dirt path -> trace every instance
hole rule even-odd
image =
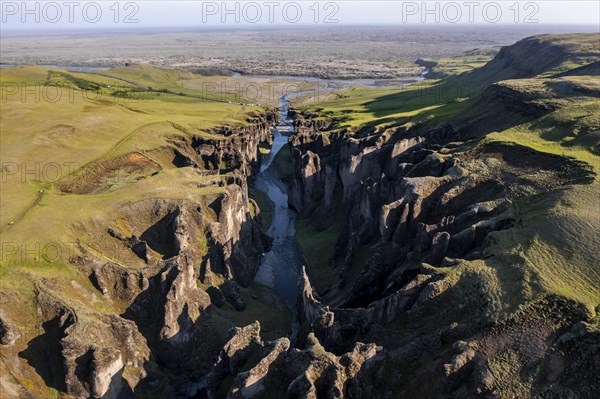
[[[83,72],[85,73],[106,77],[125,82],[133,85],[144,90],[149,90],[149,88],[137,82],[123,78],[108,74],[93,72]]]
[[[257,103],[250,103],[238,102],[215,98],[213,98],[203,95],[197,95],[180,92],[174,92],[169,90],[166,93],[180,96],[194,98],[204,100],[232,104],[246,106],[261,106]],[[132,80],[127,79],[108,74],[93,72],[84,72],[86,73],[110,78],[128,83],[133,85],[141,89],[149,92],[164,93],[163,89],[152,89],[139,83]]]
[[[43,196],[44,192],[44,190],[39,190],[36,197],[32,203],[26,208],[14,219],[6,225],[4,226],[0,229],[0,233],[2,233],[3,232],[17,223],[34,207],[39,204]]]

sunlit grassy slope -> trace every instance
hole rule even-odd
[[[0,269],[3,292],[12,287],[24,295],[33,291],[20,286],[44,276],[48,278],[72,278],[78,274],[65,263],[75,253],[74,242],[94,247],[93,239],[86,235],[98,225],[111,222],[125,204],[145,199],[182,199],[218,193],[223,189],[216,187],[198,187],[199,176],[190,168],[176,168],[172,163],[173,152],[167,146],[167,138],[197,135],[210,136],[206,129],[222,125],[238,126],[247,123],[248,116],[261,108],[205,101],[162,93],[144,93],[140,98],[125,98],[111,95],[111,90],[133,90],[133,86],[109,78],[36,67],[0,68],[2,111],[0,118],[2,171],[0,217],[2,248]],[[106,182],[112,187],[101,192],[81,195],[63,193],[59,186],[74,182],[88,165],[111,161],[120,156],[129,156],[132,163],[139,162],[143,169],[132,177],[125,174],[108,177]],[[40,191],[44,190],[41,202],[28,209]],[[101,85],[82,91],[79,86]],[[86,285],[88,280],[83,276],[80,283]],[[50,80],[53,86],[43,86]],[[17,219],[26,210],[24,218]]]
[[[213,187],[197,188],[198,176],[189,168],[176,168],[172,163],[172,150],[167,149],[167,138],[197,135],[211,136],[205,129],[220,125],[238,126],[245,124],[250,113],[257,111],[260,107],[245,107],[166,94],[146,93],[140,98],[123,98],[110,95],[110,90],[123,83],[94,75],[68,73],[60,70],[49,70],[39,67],[1,68],[2,92],[2,113],[0,117],[2,172],[0,219],[3,244],[2,265],[48,264],[47,260],[39,258],[44,255],[43,247],[56,242],[63,248],[81,238],[74,224],[89,220],[109,220],[127,202],[153,198],[176,199],[215,193],[222,189]],[[140,162],[144,168],[139,176],[113,176],[110,190],[82,195],[66,194],[59,189],[62,184],[73,182],[88,165],[108,161],[132,153],[132,162]],[[30,205],[42,188],[44,192],[40,202],[29,210],[22,219],[11,225]],[[57,74],[65,74],[86,80],[82,82],[69,78],[56,81]],[[96,90],[81,90],[78,85],[101,84]],[[61,87],[43,86],[50,79]],[[28,248],[42,247],[25,256]],[[21,249],[13,255],[14,244]]]
[[[512,211],[522,219],[522,225],[494,234],[496,243],[489,249],[495,256],[479,266],[472,262],[464,262],[462,268],[484,268],[490,275],[490,284],[498,291],[499,303],[508,308],[547,293],[554,293],[581,302],[592,312],[600,303],[599,225],[600,221],[600,132],[600,80],[597,66],[600,49],[599,36],[589,35],[540,36],[516,48],[516,52],[501,51],[495,59],[483,66],[466,73],[467,68],[445,69],[449,76],[440,80],[430,80],[400,89],[372,89],[355,87],[340,93],[331,100],[297,108],[337,122],[331,130],[348,129],[366,133],[373,128],[405,127],[412,134],[449,126],[469,137],[477,137],[473,144],[494,141],[513,143],[543,152],[574,158],[589,164],[597,176],[591,185],[578,185],[543,195],[534,202],[514,203]],[[320,244],[311,238],[316,232],[300,220],[297,236],[306,254],[317,250]],[[317,276],[326,277],[339,271],[313,264],[312,270]],[[468,65],[468,54],[454,61],[444,60],[442,65]],[[552,111],[543,111],[543,116],[536,118],[534,109],[550,106]]]
[[[431,67],[428,76],[430,78],[436,79],[467,72],[484,65],[488,62],[497,54],[498,50],[497,48],[490,48],[488,49],[476,49],[466,52],[459,56],[434,60],[432,61],[436,64]]]
[[[147,65],[134,65],[129,67],[119,68],[108,71],[99,71],[95,73],[99,78],[109,76],[114,77],[127,84],[127,81],[133,82],[153,90],[160,90],[187,95],[220,100],[274,106],[278,105],[279,97],[287,93],[302,90],[317,90],[317,86],[322,85],[314,82],[305,82],[296,80],[264,77],[241,76],[234,79],[224,76],[204,76],[188,71],[159,68]]]
[[[142,267],[129,251],[116,252],[114,243],[102,241],[108,226],[121,226],[124,208],[144,200],[192,200],[204,209],[224,188],[209,183],[224,176],[200,176],[192,167],[176,167],[173,163],[173,140],[196,137],[219,138],[211,129],[220,126],[244,126],[265,107],[236,105],[162,92],[151,92],[114,77],[33,66],[0,68],[0,94],[2,111],[0,117],[0,154],[2,165],[0,220],[1,233],[0,286],[3,310],[20,326],[23,337],[16,346],[0,353],[3,358],[13,356],[26,348],[29,340],[43,332],[35,310],[34,298],[37,284],[52,288],[52,294],[81,314],[105,313],[122,314],[128,305],[104,296],[90,283],[89,275],[71,262],[71,256],[81,254],[81,247],[104,262],[117,262],[131,268]],[[266,333],[274,337],[287,334],[290,323],[289,312],[281,298],[271,289],[257,284],[241,290],[248,307],[244,312],[235,311],[229,303],[206,319],[203,326],[213,338],[205,342],[208,363],[223,346],[226,333],[231,327],[259,319]],[[178,81],[190,77],[190,73],[144,67],[114,73],[145,85],[157,87],[179,87]],[[44,384],[33,369],[19,371],[19,381],[31,392],[43,398],[58,396],[57,392]],[[84,194],[64,192],[63,186],[78,182],[81,177],[99,180],[105,189]],[[118,165],[114,174],[95,176],[91,165]],[[142,224],[149,215],[135,214],[130,218]],[[33,203],[41,189],[43,194],[39,203]],[[128,166],[119,168],[119,161]]]
[[[87,202],[96,210],[101,211],[93,196],[78,198],[53,195],[52,184],[91,162],[98,162],[132,151],[146,152],[164,145],[166,136],[202,134],[203,129],[222,124],[239,125],[244,123],[248,113],[259,108],[246,107],[243,111],[240,106],[192,99],[165,94],[151,95],[144,99],[129,99],[91,93],[72,88],[60,88],[60,98],[56,101],[50,101],[43,88],[35,85],[43,75],[38,67],[2,68],[3,95],[2,113],[0,121],[2,132],[2,163],[15,166],[3,171],[2,191],[1,222],[3,226],[28,205],[39,189],[44,188],[48,190],[39,207],[50,207],[51,211],[43,213],[47,223],[54,226],[60,224],[64,225],[79,217],[74,210],[84,212]],[[168,170],[163,174],[144,182],[145,190],[151,191],[151,186],[164,187],[165,183],[176,181],[167,174],[183,173],[176,170]],[[27,85],[39,95],[21,92],[14,94],[9,90],[8,81]],[[122,199],[137,195],[135,184],[118,193],[109,194]],[[28,222],[24,220],[12,229],[11,235],[22,229],[27,234]],[[68,215],[67,220],[58,215],[63,209]],[[69,201],[80,204],[73,209]],[[37,230],[41,227],[33,225],[29,229]]]

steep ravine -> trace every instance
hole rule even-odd
[[[264,256],[257,275],[256,280],[274,288],[283,296],[294,311],[301,274],[301,267],[306,263],[306,259],[295,237],[295,225],[297,213],[293,207],[293,201],[288,198],[288,187],[281,180],[274,168],[270,168],[275,157],[279,151],[288,151],[285,147],[288,142],[288,137],[294,134],[294,111],[290,112],[290,100],[313,92],[298,91],[287,93],[279,99],[279,115],[280,125],[274,128],[274,137],[270,153],[262,159],[261,167],[254,182],[256,189],[266,193],[273,205],[273,221],[266,234],[273,238],[272,248]],[[429,70],[425,70],[420,76],[411,79],[345,80],[310,78],[301,78],[297,79],[326,85],[322,93],[333,92],[346,89],[351,85],[356,85],[366,87],[380,87],[388,84],[402,82],[406,85],[423,80]]]
[[[289,208],[288,203],[287,187],[280,181],[274,169],[270,167],[277,153],[282,150],[286,151],[283,147],[287,145],[288,137],[275,127],[274,132],[274,137],[270,153],[263,158],[260,170],[254,182],[255,188],[266,193],[273,206],[272,224],[266,232],[273,240],[270,250],[264,255],[255,280],[275,288],[284,297],[291,309],[294,309],[297,295],[298,280],[300,275],[300,269],[304,260],[302,253],[294,237],[295,213]],[[284,126],[287,117],[288,103],[286,96],[280,98],[280,123]]]
[[[222,128],[213,133],[223,139],[196,137],[189,141],[173,141],[174,155],[173,163],[178,166],[192,166],[205,176],[224,175],[220,178],[209,178],[199,184],[199,189],[217,190],[215,194],[205,194],[200,198],[174,202],[168,200],[150,203],[136,203],[129,215],[150,214],[155,223],[137,238],[124,236],[127,243],[134,243],[132,249],[147,255],[155,251],[162,253],[161,248],[171,248],[163,258],[135,278],[127,271],[127,279],[119,278],[120,271],[113,265],[94,268],[94,281],[108,295],[132,301],[122,316],[134,321],[147,342],[152,354],[147,361],[139,389],[146,392],[159,383],[164,396],[186,397],[203,388],[204,378],[212,363],[210,357],[212,334],[223,334],[214,330],[222,318],[214,309],[228,302],[238,311],[244,311],[246,304],[240,293],[241,287],[247,287],[253,280],[261,261],[262,254],[268,250],[271,242],[251,215],[248,181],[258,170],[260,162],[259,145],[271,142],[271,127],[277,119],[276,115],[268,113],[257,117],[248,126],[236,129]],[[141,282],[132,294],[131,280]],[[113,235],[120,239],[125,234],[113,231]],[[174,372],[181,379],[175,382],[171,376]]]
[[[527,246],[532,246],[547,223],[545,217],[570,189],[595,185],[595,171],[587,162],[507,141],[485,139],[491,128],[481,122],[486,118],[495,130],[512,122],[537,119],[572,101],[590,102],[590,95],[582,89],[563,102],[559,92],[545,92],[533,100],[526,95],[507,97],[502,90],[488,91],[463,114],[453,115],[436,124],[426,122],[345,128],[312,111],[295,114],[295,132],[288,143],[294,169],[287,197],[303,231],[297,236],[304,250],[321,250],[301,271],[296,314],[299,331],[293,343],[287,338],[264,340],[258,322],[236,330],[220,354],[208,382],[209,397],[248,398],[487,398],[519,397],[534,398],[593,398],[600,386],[598,374],[600,351],[597,313],[577,301],[542,288],[537,274],[552,260],[528,258]],[[501,51],[500,59],[531,50],[529,39]],[[499,60],[471,75],[492,80]],[[507,71],[519,78],[540,72]],[[233,380],[226,393],[218,388]],[[534,271],[531,262],[541,262]],[[468,112],[479,111],[476,119]]]
[[[244,398],[273,397],[285,392],[288,397],[334,398],[354,397],[383,398],[415,397],[424,398],[474,397],[497,398],[498,389],[513,389],[498,370],[507,355],[523,356],[518,366],[529,370],[554,359],[574,363],[580,372],[594,359],[594,350],[567,358],[566,347],[585,348],[592,336],[573,332],[588,316],[577,304],[555,296],[541,297],[505,319],[497,319],[498,289],[493,286],[494,272],[483,263],[492,256],[488,249],[494,242],[494,235],[521,222],[510,204],[537,196],[541,190],[554,190],[572,184],[589,184],[592,174],[583,163],[506,144],[486,144],[467,151],[438,151],[448,141],[437,132],[418,137],[398,131],[373,131],[360,136],[351,131],[330,136],[298,114],[297,131],[290,141],[294,170],[288,204],[313,226],[315,234],[329,230],[334,223],[341,227],[325,269],[312,267],[309,274],[302,268],[297,301],[298,333],[293,343],[286,337],[273,341],[262,340],[258,323],[237,329],[221,353],[208,381],[208,397],[225,397],[216,390],[230,378],[234,378],[227,397]],[[561,386],[569,386],[574,369],[561,374]],[[551,380],[554,370],[542,367],[538,378]],[[538,388],[567,393],[543,381]],[[324,280],[329,268],[339,271],[334,279]],[[558,336],[569,333],[574,337],[557,344]],[[311,280],[323,288],[318,293]],[[360,266],[359,274],[350,272]]]
[[[123,205],[111,224],[98,226],[96,239],[106,243],[100,261],[80,241],[82,254],[71,260],[93,283],[93,294],[74,282],[69,292],[59,290],[54,279],[35,281],[34,312],[44,333],[28,338],[27,348],[5,360],[25,359],[50,387],[78,398],[158,397],[163,398],[486,398],[593,398],[599,389],[600,345],[598,313],[567,297],[546,291],[526,252],[540,237],[531,234],[550,227],[548,214],[575,188],[596,184],[594,170],[584,161],[505,141],[487,140],[480,120],[507,122],[541,117],[568,103],[588,100],[589,93],[574,95],[563,103],[556,92],[543,92],[534,98],[493,90],[472,106],[481,116],[462,115],[442,125],[402,124],[340,128],[334,121],[309,112],[294,114],[296,130],[288,142],[293,172],[287,193],[268,167],[287,140],[277,132],[272,142],[271,129],[278,117],[273,113],[258,115],[243,128],[223,127],[192,138],[172,137],[161,151],[162,157],[191,175],[195,193],[181,197],[143,198]],[[296,310],[293,341],[286,330],[275,336],[256,320],[266,313],[287,313],[278,306],[255,308],[253,278],[275,287]],[[266,192],[275,206],[269,238],[255,217],[261,210],[247,193],[250,184]],[[7,347],[22,344],[15,313],[0,315],[0,342]],[[309,258],[306,267],[299,268],[302,257],[294,232]],[[18,309],[17,300],[0,296],[6,309]],[[273,147],[261,166],[259,145]],[[252,321],[232,322],[249,310]],[[537,265],[544,268],[554,260],[548,255]],[[480,72],[488,78],[496,71],[483,68]],[[511,60],[510,48],[501,56]],[[109,252],[122,249],[120,258]]]
[[[73,280],[68,290],[49,278],[34,282],[33,304],[42,335],[32,337],[14,321],[19,319],[15,298],[3,294],[3,312],[0,316],[2,341],[12,365],[26,361],[47,386],[72,397],[80,398],[177,397],[185,398],[193,396],[206,385],[206,376],[212,367],[213,359],[225,341],[224,336],[236,318],[231,312],[243,314],[248,305],[243,299],[259,291],[246,289],[254,279],[264,253],[271,247],[271,240],[262,230],[253,215],[260,211],[248,196],[248,182],[259,171],[260,157],[259,146],[271,146],[271,127],[276,124],[279,115],[269,111],[249,117],[244,126],[219,128],[190,137],[172,136],[165,145],[147,154],[161,161],[163,168],[183,167],[191,185],[190,195],[165,192],[160,198],[153,195],[123,203],[108,225],[84,222],[70,228],[84,231],[70,264],[88,277],[94,292]],[[106,189],[95,181],[76,181],[73,186],[86,188],[79,195]],[[106,161],[107,168],[119,168],[121,163],[147,156],[136,154]],[[278,301],[268,294],[270,311],[274,313],[288,311],[276,307]],[[25,349],[10,355],[11,346]],[[265,298],[251,297],[251,301],[258,303]],[[23,386],[26,395],[34,395]]]

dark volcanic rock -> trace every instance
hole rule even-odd
[[[19,339],[21,335],[18,331],[18,329],[15,324],[5,317],[0,315],[0,344],[5,345],[12,345]]]

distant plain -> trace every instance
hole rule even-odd
[[[206,74],[227,74],[234,71],[252,75],[280,75],[313,76],[331,78],[392,78],[418,75],[423,69],[413,64],[418,58],[437,59],[456,56],[468,50],[508,45],[528,36],[543,33],[592,32],[598,28],[587,26],[555,26],[533,24],[522,25],[450,27],[436,26],[424,30],[421,26],[376,27],[334,26],[326,28],[279,28],[256,30],[235,30],[191,28],[187,29],[132,29],[124,31],[96,32],[90,30],[75,32],[29,33],[4,31],[0,40],[0,61],[7,64],[120,66],[126,63],[148,63],[158,66],[197,69]]]

